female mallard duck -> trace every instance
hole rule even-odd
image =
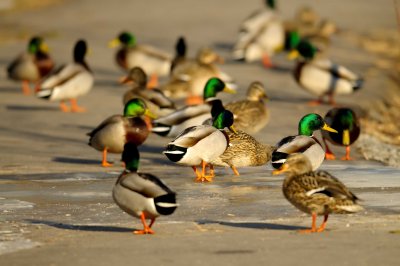
[[[298,131],[298,135],[294,136],[289,136],[284,138],[277,144],[275,149],[272,154],[272,166],[275,168],[279,168],[286,160],[289,154],[297,153],[301,153],[305,155],[310,161],[313,171],[317,169],[322,163],[325,157],[325,152],[318,141],[313,135],[313,132],[320,129],[332,132],[337,132],[336,130],[328,126],[320,115],[311,113],[304,116],[299,122]]]
[[[287,200],[297,208],[304,212],[312,215],[312,225],[311,229],[303,230],[300,232],[309,233],[322,232],[325,228],[329,214],[334,213],[340,214],[357,212],[363,209],[357,202],[358,198],[338,179],[325,171],[312,171],[312,167],[310,161],[302,154],[292,154],[287,159],[285,163],[281,166],[279,170],[274,170],[273,175],[287,173],[282,187],[283,193]],[[316,219],[317,215],[324,215],[324,221],[318,229],[316,226]]]
[[[141,118],[142,114],[151,118],[154,116],[149,111],[144,101],[140,99],[136,98],[129,101],[125,106],[123,115],[113,115],[105,120],[92,131],[87,134],[90,138],[88,144],[97,150],[103,151],[102,166],[106,168],[113,165],[107,162],[107,152],[116,153],[122,153],[125,143],[132,143],[138,146],[146,140],[149,134],[149,130],[145,121]]]
[[[175,137],[186,128],[199,125],[211,117],[210,112],[212,107],[212,103],[218,93],[222,91],[230,93],[236,92],[227,87],[225,83],[221,79],[215,78],[211,78],[207,83],[204,88],[204,96],[205,103],[196,105],[188,106],[183,107],[172,113],[166,116],[157,119],[153,121],[152,132],[162,136]]]
[[[233,113],[235,120],[234,125],[235,129],[244,131],[248,133],[252,134],[256,133],[266,126],[269,120],[269,114],[268,109],[263,99],[268,99],[263,84],[259,82],[254,82],[250,84],[247,93],[247,98],[244,100],[232,102],[225,105],[225,108]]]
[[[176,202],[176,193],[174,192],[157,177],[148,173],[141,173],[137,172],[139,165],[140,156],[136,145],[130,143],[125,144],[122,156],[122,160],[125,164],[125,169],[118,178],[113,188],[112,195],[115,203],[124,211],[130,215],[141,219],[144,229],[132,231],[135,234],[154,234],[154,232],[151,228],[154,223],[156,218],[161,215],[170,215],[175,211],[178,205]],[[151,220],[150,225],[146,225],[146,218]]]
[[[40,82],[40,79],[47,75],[54,68],[54,63],[48,53],[48,48],[46,44],[41,37],[34,36],[36,37],[31,38],[30,42],[28,43],[27,52],[20,55],[14,60],[10,64],[7,68],[8,77],[14,80],[22,81],[22,87],[23,93],[27,95],[30,94],[30,89],[29,82]]]
[[[169,75],[171,67],[171,61],[172,59],[170,55],[160,50],[148,45],[139,45],[136,43],[136,39],[134,35],[128,32],[121,32],[118,37],[109,42],[109,47],[113,48],[119,46],[121,47],[116,54],[116,61],[119,66],[125,70],[129,71],[131,69],[136,66],[140,66],[145,72],[151,76],[151,78],[148,87],[157,87],[158,81],[158,76],[165,76]]]
[[[215,64],[224,60],[213,50],[207,47],[200,49],[195,59],[187,59],[175,67],[172,72],[170,81],[160,88],[168,97],[177,98],[187,97],[186,102],[189,105],[202,103],[203,99],[200,97],[203,92],[202,90],[207,82],[210,78],[217,77],[226,82],[231,82],[233,79],[221,71]]]
[[[41,85],[41,89],[37,93],[38,97],[52,101],[60,101],[60,109],[64,112],[84,112],[85,109],[77,105],[76,98],[86,94],[91,90],[94,82],[94,77],[89,67],[85,61],[85,56],[87,52],[87,45],[85,40],[79,40],[75,45],[73,53],[74,62],[64,65],[57,71],[46,78]],[[71,104],[71,110],[66,106],[64,101],[69,100]]]
[[[226,127],[235,132],[234,128],[232,127],[233,121],[233,114],[229,111],[225,110],[213,118],[213,125],[202,125],[190,127],[186,129],[171,142],[167,146],[164,152],[168,159],[179,164],[191,165],[196,175],[195,181],[200,182],[206,181],[211,182],[214,175],[212,171],[210,175],[206,175],[206,166],[221,155],[227,148],[229,144],[229,140],[223,130]],[[195,166],[202,165],[202,170],[200,173]]]
[[[322,132],[323,139],[326,149],[326,159],[335,159],[335,156],[329,148],[326,140],[329,140],[333,144],[347,147],[346,148],[346,155],[341,160],[351,160],[350,155],[350,145],[355,142],[358,138],[360,134],[360,128],[358,120],[354,111],[348,108],[333,108],[327,112],[324,119],[328,125],[338,130],[338,134],[334,134],[327,132]]]
[[[284,43],[284,37],[285,37],[283,24],[275,9],[275,0],[267,0],[266,4],[268,8],[262,10],[254,13],[242,22],[239,34],[238,39],[233,49],[233,56],[235,60],[243,60],[247,62],[255,61],[261,59],[265,67],[271,67],[272,65],[269,57],[281,49]]]
[[[130,71],[127,77],[122,83],[133,82],[132,89],[126,92],[123,97],[123,103],[126,104],[130,100],[134,98],[141,98],[146,104],[151,113],[155,114],[158,117],[167,115],[171,113],[176,110],[174,102],[164,95],[162,91],[155,89],[150,90],[146,88],[147,80],[147,76],[141,67],[133,67]]]
[[[295,58],[300,54],[304,59],[298,62],[294,70],[294,77],[296,81],[302,88],[315,95],[318,96],[318,100],[310,102],[311,105],[317,105],[323,103],[324,96],[329,96],[329,104],[335,105],[334,96],[338,94],[350,94],[362,87],[363,79],[344,67],[333,63],[327,59],[323,59],[315,58],[318,49],[306,40],[302,40],[293,51],[289,54],[289,58]]]

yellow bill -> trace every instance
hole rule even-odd
[[[40,44],[40,50],[46,53],[49,52],[49,48],[47,44],[43,42]]]
[[[120,40],[117,38],[116,38],[112,40],[108,43],[108,47],[110,48],[114,48],[120,45]]]
[[[322,126],[322,130],[324,130],[335,133],[338,133],[338,131],[330,127],[325,123],[323,127]]]
[[[238,93],[236,91],[236,90],[230,88],[226,86],[225,87],[223,90],[223,92],[234,94]]]
[[[293,50],[290,52],[289,53],[287,57],[289,60],[293,60],[299,57],[300,55],[300,54],[297,50]]]
[[[236,129],[232,126],[229,127],[229,128],[233,133],[237,134],[237,133]]]
[[[152,119],[156,119],[157,117],[155,114],[151,113],[149,109],[146,109],[144,115]]]

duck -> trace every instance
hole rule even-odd
[[[328,95],[329,99],[328,104],[332,105],[336,104],[334,97],[336,95],[348,95],[354,93],[362,87],[364,79],[343,66],[333,63],[329,59],[316,57],[318,49],[307,40],[301,40],[298,44],[295,49],[290,52],[289,57],[291,59],[296,58],[300,55],[304,58],[298,61],[294,69],[293,73],[295,81],[304,89],[312,94],[316,95],[319,99],[309,102],[309,105],[315,106],[324,103],[323,98]]]
[[[90,137],[88,145],[99,151],[102,151],[102,167],[109,167],[113,165],[107,161],[107,153],[122,153],[124,148],[125,143],[132,143],[137,146],[142,144],[147,138],[150,132],[146,123],[141,116],[147,116],[151,118],[156,117],[149,110],[143,100],[139,98],[134,98],[128,102],[124,107],[123,115],[116,114],[109,117],[102,122],[97,127],[87,134]]]
[[[329,126],[327,124],[319,114],[311,113],[302,117],[299,122],[298,129],[298,135],[285,137],[276,144],[276,147],[272,154],[272,166],[277,169],[284,163],[289,155],[295,153],[302,153],[308,158],[314,172],[321,165],[325,157],[325,152],[318,140],[312,133],[317,130],[323,130],[337,133],[337,131]]]
[[[39,90],[36,95],[37,97],[51,101],[60,101],[60,109],[64,112],[86,112],[85,108],[78,106],[76,98],[85,95],[92,89],[94,81],[94,77],[92,72],[85,60],[86,55],[88,50],[86,41],[81,39],[76,42],[73,52],[73,57],[74,61],[63,66],[44,79]],[[68,100],[70,101],[71,107],[69,108],[64,102]]]
[[[131,32],[123,31],[114,39],[109,42],[109,47],[111,48],[120,47],[115,56],[115,60],[120,67],[126,71],[128,71],[134,67],[139,66],[151,77],[148,85],[149,88],[158,87],[158,76],[168,76],[170,72],[172,59],[171,55],[159,49],[149,45],[140,45],[136,43],[136,38]]]
[[[230,88],[220,79],[216,77],[209,79],[204,88],[203,95],[205,103],[201,104],[193,105],[187,105],[167,115],[154,120],[152,123],[152,132],[158,135],[165,137],[176,137],[185,129],[189,127],[194,126],[201,125],[203,122],[211,117],[210,111],[211,111],[213,101],[216,99],[216,95],[220,92],[235,93],[236,91]]]
[[[342,160],[351,160],[350,153],[350,146],[357,140],[360,135],[360,127],[358,119],[355,113],[352,109],[348,108],[333,108],[327,112],[324,119],[328,125],[338,130],[338,134],[333,134],[326,132],[322,131],[322,138],[326,148],[326,152],[325,157],[329,160],[334,160],[335,156],[329,147],[327,141],[328,141],[335,145],[344,146],[346,149],[346,153]]]
[[[265,67],[269,68],[273,66],[270,57],[283,48],[285,33],[283,23],[276,9],[276,4],[274,0],[266,0],[266,8],[256,11],[243,21],[240,27],[239,35],[233,49],[232,55],[235,60],[250,62],[262,59],[262,62]]]
[[[164,116],[176,111],[175,103],[164,94],[161,90],[153,88],[152,90],[147,89],[147,76],[141,67],[135,67],[130,70],[128,76],[121,82],[124,83],[132,82],[132,89],[128,90],[123,96],[123,103],[124,105],[130,100],[134,98],[141,98],[146,104],[151,113],[158,117]]]
[[[254,134],[258,132],[268,124],[269,120],[269,112],[264,100],[268,100],[268,97],[266,93],[263,85],[261,82],[255,81],[250,84],[247,91],[247,95],[246,99],[232,102],[226,104],[225,108],[230,111],[234,114],[234,126],[236,130],[241,130],[247,132],[245,133]]]
[[[283,182],[282,189],[284,196],[290,203],[303,212],[311,214],[312,218],[312,227],[309,229],[299,231],[305,233],[319,233],[325,230],[328,218],[331,213],[340,214],[354,213],[363,210],[362,206],[358,204],[359,198],[353,193],[337,178],[325,171],[312,171],[312,167],[310,162],[304,154],[298,153],[289,155],[284,164],[277,170],[273,170],[273,175],[285,173],[286,176]],[[324,219],[321,225],[317,229],[316,222],[318,215],[323,215]]]
[[[209,79],[213,77],[217,77],[228,83],[232,83],[233,79],[227,74],[223,72],[217,67],[216,63],[223,63],[223,58],[217,54],[214,50],[208,47],[203,47],[198,52],[195,59],[187,59],[174,67],[169,81],[160,88],[169,97],[177,99],[186,97],[186,105],[193,105],[203,103],[202,90]]]
[[[22,81],[22,88],[23,94],[28,95],[31,93],[30,88],[30,82],[39,84],[41,79],[50,73],[53,68],[55,64],[49,53],[48,54],[49,49],[47,45],[44,41],[42,37],[35,36],[30,39],[27,47],[27,51],[19,55],[8,65],[7,69],[7,73],[9,78],[17,81]]]
[[[225,151],[229,145],[229,139],[223,129],[226,127],[236,134],[236,132],[233,126],[233,114],[227,110],[222,110],[217,116],[213,117],[213,125],[208,125],[204,124],[187,128],[178,135],[173,141],[168,144],[163,152],[169,160],[178,164],[187,165],[191,166],[196,175],[195,182],[212,182],[215,175],[212,167],[210,167],[211,172],[206,175],[206,169],[208,165]],[[201,165],[202,171],[198,171],[196,167]]]
[[[155,219],[161,215],[172,215],[178,206],[176,199],[176,193],[169,188],[162,180],[153,174],[138,172],[140,156],[136,145],[132,143],[125,143],[122,155],[122,160],[125,165],[125,169],[119,176],[112,190],[112,196],[115,203],[125,212],[134,217],[140,218],[144,228],[141,230],[136,230],[132,232],[135,234],[154,234],[154,231],[150,228],[154,225]],[[150,223],[148,226],[145,219],[151,219]]]

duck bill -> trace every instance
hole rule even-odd
[[[338,131],[330,127],[325,123],[323,127],[322,126],[322,130],[329,131],[329,132],[338,133]]]
[[[119,39],[116,38],[112,40],[108,43],[108,47],[110,48],[114,48],[120,45],[120,43]]]
[[[143,114],[146,116],[152,119],[156,119],[157,117],[157,116],[149,111],[149,109],[146,109],[145,113]]]
[[[299,57],[300,54],[299,53],[297,50],[293,50],[290,52],[289,53],[287,57],[289,60],[293,60]]]
[[[348,146],[350,145],[350,134],[349,130],[345,129],[347,130],[344,130],[342,134],[343,134],[342,137],[343,141],[343,145]]]
[[[41,43],[40,46],[40,50],[45,53],[48,53],[49,52],[49,48],[47,44],[45,43]]]
[[[287,171],[289,168],[287,164],[283,164],[279,169],[272,171],[272,175],[278,175],[283,173]]]
[[[236,94],[237,93],[236,90],[233,89],[226,86],[223,90],[223,92],[229,93],[232,94]]]
[[[130,84],[132,83],[132,79],[128,76],[124,76],[126,77],[123,77],[119,80],[120,84]]]
[[[230,126],[229,129],[231,131],[235,134],[237,134],[237,133],[236,129],[232,126]]]

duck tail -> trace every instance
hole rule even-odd
[[[154,198],[154,202],[157,212],[162,215],[169,215],[173,213],[179,205],[176,202],[176,194],[174,193],[170,193]]]
[[[364,79],[360,78],[356,80],[353,85],[353,90],[356,91],[360,89],[363,85],[364,81]]]
[[[157,134],[161,136],[167,136],[171,129],[171,126],[160,123],[154,122],[152,124],[152,128],[151,130],[152,132]]]
[[[168,144],[165,151],[163,151],[163,152],[167,157],[170,161],[175,162],[179,162],[187,152],[187,148],[182,147],[172,144]]]
[[[272,153],[272,157],[271,161],[272,165],[275,169],[278,169],[282,166],[283,162],[284,164],[288,155],[287,153],[277,152],[279,151],[275,151]]]
[[[50,89],[42,89],[40,90],[36,93],[36,96],[39,98],[45,99],[49,99],[50,98],[52,94],[52,90]]]
[[[357,204],[353,204],[349,205],[340,205],[336,207],[341,210],[349,213],[353,213],[358,212],[364,210],[364,209],[361,205]]]

